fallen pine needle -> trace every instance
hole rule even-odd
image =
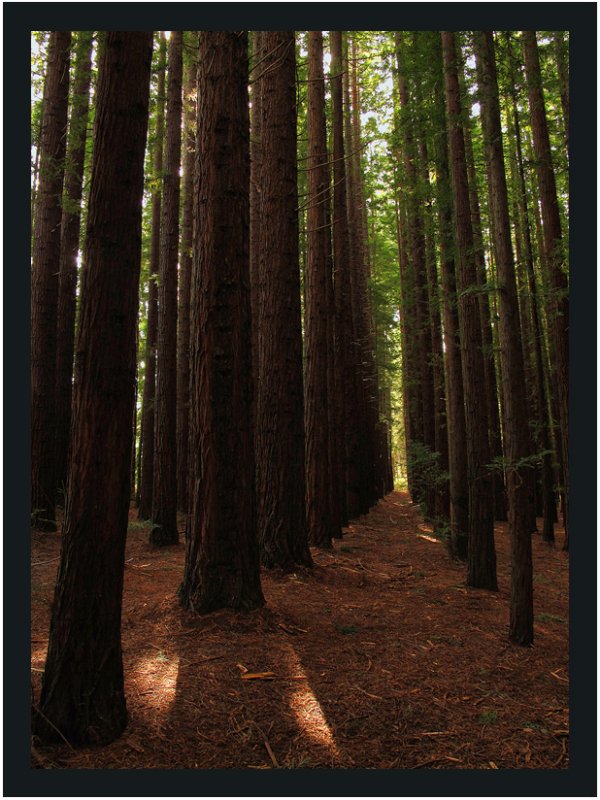
[[[267,671],[267,672],[256,673],[252,673],[248,672],[244,674],[240,675],[242,680],[256,680],[254,679],[263,680],[273,680],[275,677],[275,673]]]
[[[436,762],[446,760],[454,762],[461,762],[461,759],[449,756],[437,756],[424,761],[419,763],[411,769],[417,769],[422,767],[427,766]]]
[[[564,758],[566,754],[566,739],[562,739],[562,750],[560,755],[556,761],[552,763],[552,768],[558,767]]]
[[[551,671],[550,674],[556,678],[558,680],[562,682],[568,683],[569,682],[568,679],[558,675],[556,672]]]

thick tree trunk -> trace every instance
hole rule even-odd
[[[190,374],[189,364],[190,356],[190,295],[192,260],[193,221],[193,201],[194,195],[193,180],[195,145],[195,127],[194,118],[196,110],[195,100],[196,70],[195,62],[190,60],[186,66],[186,75],[184,84],[183,169],[182,184],[183,204],[179,273],[177,352],[177,481],[178,510],[188,513],[189,414],[190,410],[189,394],[190,386],[189,382]],[[197,46],[197,34],[195,40]]]
[[[141,226],[144,150],[147,131],[152,32],[108,32],[99,74],[96,105],[95,139],[86,241],[86,267],[82,282],[74,396],[71,458],[69,466],[68,501],[39,713],[34,720],[36,733],[46,741],[61,740],[59,733],[73,745],[106,743],[119,736],[127,723],[120,632],[125,543],[129,508],[131,444],[136,352],[135,339],[141,251]]]
[[[64,196],[61,230],[61,248],[57,318],[56,387],[55,429],[56,433],[56,483],[58,491],[58,501],[62,505],[65,499],[62,494],[66,486],[71,411],[76,305],[76,292],[80,238],[81,205],[88,119],[93,31],[81,31],[78,35],[75,51],[75,66],[66,157]]]
[[[477,31],[474,36],[487,176],[490,189],[490,212],[493,219],[494,246],[499,287],[499,329],[503,380],[502,384],[507,465],[507,484],[509,511],[509,530],[511,549],[511,570],[510,639],[517,644],[527,646],[533,644],[533,600],[532,555],[530,522],[532,498],[528,490],[530,482],[525,474],[532,470],[524,463],[531,454],[529,447],[528,415],[515,269],[512,247],[499,100],[493,35],[492,31]]]
[[[569,47],[568,42],[565,43],[564,36],[564,32],[556,31],[553,34],[554,49],[559,80],[560,93],[563,121],[567,151],[569,151]]]
[[[164,172],[159,257],[158,328],[155,421],[154,480],[152,499],[152,527],[149,538],[151,544],[161,546],[178,543],[177,519],[176,452],[177,317],[177,271],[179,236],[182,93],[182,31],[171,31],[168,49],[168,75]]]
[[[549,321],[554,340],[560,421],[560,434],[564,480],[565,549],[568,549],[568,506],[569,484],[568,436],[569,372],[569,315],[568,284],[559,210],[545,110],[536,37],[535,31],[522,31],[523,47],[528,88],[530,113],[537,174],[541,199],[545,254],[548,266],[550,290],[551,290]]]
[[[32,417],[31,444],[32,488],[31,504],[33,525],[40,530],[56,531],[55,516],[56,482],[55,461],[55,414],[57,317],[61,232],[61,203],[63,188],[68,104],[70,31],[52,31],[49,38],[47,71],[44,88],[42,126],[40,150],[40,172],[33,239],[31,297],[32,332],[31,339]]]
[[[251,346],[249,264],[249,167],[248,44],[246,32],[200,31],[198,82],[198,120],[195,181],[196,207],[196,246],[193,259],[192,296],[191,397],[191,510],[186,533],[186,561],[180,594],[183,605],[199,614],[225,607],[241,610],[258,607],[264,603],[260,582],[259,553],[256,531],[255,465],[251,407]]]
[[[262,57],[262,138],[261,205],[258,277],[258,373],[255,440],[256,446],[257,523],[261,562],[265,567],[277,567],[286,571],[311,564],[306,521],[301,317],[298,249],[297,172],[296,147],[295,40],[294,31],[265,31],[261,33]]]
[[[307,491],[307,514],[310,543],[318,547],[331,548],[331,540],[339,527],[339,520],[332,520],[329,498],[330,481],[328,408],[330,400],[328,392],[328,346],[327,293],[326,218],[324,202],[328,199],[329,185],[324,107],[323,48],[321,31],[308,31],[308,212],[307,216],[308,236],[308,261],[305,285],[306,295],[305,318],[305,410]]]
[[[154,143],[154,171],[155,187],[152,198],[152,225],[148,295],[148,313],[146,333],[146,344],[141,433],[142,459],[138,517],[143,520],[150,519],[152,514],[152,498],[154,478],[155,422],[156,360],[158,313],[158,286],[157,282],[159,265],[164,134],[165,81],[166,69],[166,39],[161,31],[159,51],[156,123]]]
[[[469,586],[497,590],[493,521],[492,481],[489,469],[490,457],[486,408],[480,401],[485,396],[484,371],[479,304],[474,290],[477,285],[477,278],[469,198],[461,103],[459,89],[454,33],[444,30],[441,34],[445,73],[446,100],[449,130],[449,143],[456,232],[457,258],[457,284],[467,440],[469,495],[469,526],[467,582]]]

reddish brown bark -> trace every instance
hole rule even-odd
[[[32,490],[31,504],[33,525],[40,530],[55,530],[56,475],[55,470],[55,415],[57,316],[61,227],[61,201],[63,190],[69,81],[69,51],[71,39],[71,31],[52,31],[49,38],[47,70],[44,87],[42,126],[40,148],[40,173],[36,196],[36,208],[33,238],[31,289],[32,334],[31,339],[32,420],[31,441]]]
[[[193,455],[190,504],[191,510],[186,533],[186,561],[180,596],[184,605],[198,614],[220,608],[250,609],[262,605],[256,520],[255,466],[251,412],[251,358],[248,218],[249,214],[249,145],[247,32],[200,31],[198,82],[198,119],[195,182],[196,210],[196,246],[193,258],[191,328],[191,451]]]
[[[141,224],[144,152],[147,126],[152,32],[108,32],[99,74],[96,104],[95,140],[86,239],[86,267],[82,283],[75,378],[71,456],[68,483],[68,501],[39,713],[35,720],[35,732],[45,740],[61,740],[57,730],[73,745],[109,742],[119,735],[127,723],[120,634],[125,542],[128,520],[132,426],[136,352],[135,341],[141,250]]]
[[[290,571],[300,565],[311,565],[306,522],[301,318],[300,309],[300,281],[298,255],[297,167],[296,154],[295,38],[293,31],[263,31],[261,37],[262,101],[260,107],[262,118],[262,167],[260,179],[261,206],[259,242],[257,326],[258,336],[258,381],[256,401],[256,459],[257,519],[261,564]]]
[[[163,188],[159,256],[158,327],[155,420],[154,478],[152,498],[152,527],[149,539],[151,544],[160,546],[178,543],[177,518],[176,453],[177,317],[177,270],[179,235],[180,167],[181,161],[182,73],[182,31],[171,31],[168,49],[168,76]]]
[[[484,371],[479,305],[476,293],[477,279],[467,173],[461,104],[457,69],[456,46],[453,32],[444,30],[441,34],[444,65],[447,114],[457,257],[457,286],[467,441],[469,500],[469,518],[467,582],[469,586],[496,590],[497,586],[494,540],[491,474],[489,470],[490,457],[486,408],[480,399],[485,396]]]
[[[61,249],[57,317],[56,386],[55,428],[56,432],[56,483],[60,505],[64,503],[62,492],[66,486],[72,392],[76,304],[77,264],[80,242],[81,205],[88,119],[93,31],[80,31],[78,35],[75,51],[75,65],[66,156],[64,196],[61,229]]]

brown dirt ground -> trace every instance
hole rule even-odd
[[[506,525],[495,527],[500,592],[466,589],[463,566],[452,561],[404,493],[394,492],[348,529],[331,552],[313,550],[316,568],[284,576],[262,571],[266,608],[245,615],[224,611],[197,618],[179,607],[175,596],[182,572],[184,547],[153,549],[147,543],[148,529],[137,522],[132,509],[126,559],[123,617],[123,641],[129,725],[122,737],[108,746],[74,751],[66,745],[44,748],[34,741],[34,766],[45,768],[426,768],[435,769],[568,768],[568,555],[560,549],[562,531],[555,550],[533,537],[536,627],[534,648],[520,648],[508,642],[509,562]],[[38,698],[47,641],[50,605],[58,561],[60,534],[35,534],[32,549],[32,681]],[[245,674],[271,672],[270,678],[244,679]]]

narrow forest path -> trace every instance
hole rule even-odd
[[[130,723],[124,735],[110,746],[71,751],[66,746],[38,749],[38,766],[68,768],[303,768],[311,767],[430,768],[563,768],[568,766],[568,555],[533,538],[536,627],[534,648],[519,648],[508,643],[509,562],[506,526],[496,525],[499,593],[464,588],[464,567],[452,561],[404,492],[394,492],[348,529],[331,552],[313,550],[315,569],[289,575],[262,572],[266,608],[246,615],[223,611],[199,618],[181,610],[175,596],[183,569],[184,545],[159,550],[147,545],[148,530],[132,519],[127,545],[123,621],[125,680]],[[37,699],[47,643],[49,610],[58,561],[60,535],[35,533],[32,551],[32,678]]]

